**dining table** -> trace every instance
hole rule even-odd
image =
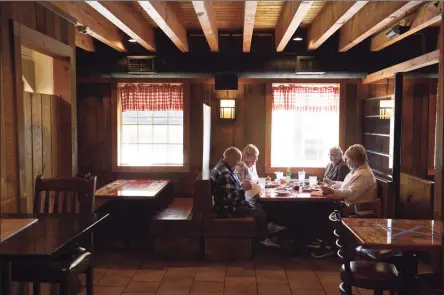
[[[324,194],[320,188],[316,185],[310,186],[307,182],[303,182],[302,189],[300,189],[301,184],[298,179],[293,179],[288,183],[278,183],[274,181],[265,182],[265,178],[260,178],[259,183],[262,188],[262,192],[259,200],[262,202],[339,202],[344,200],[344,197],[340,196],[336,196],[331,194]]]
[[[342,218],[342,223],[349,232],[357,241],[361,246],[367,249],[384,249],[402,252],[405,268],[402,275],[403,282],[402,287],[401,294],[414,294],[409,292],[414,289],[414,278],[417,274],[417,264],[416,253],[422,251],[427,251],[435,249],[441,249],[442,245],[443,226],[443,222],[435,220],[386,219]]]
[[[12,217],[7,215],[0,216],[0,223],[5,224],[4,229],[8,228],[8,234],[5,233],[5,239],[0,240],[0,249],[1,295],[10,295],[11,289],[11,264],[15,262],[34,263],[44,263],[56,258],[71,245],[76,242],[87,233],[89,233],[105,220],[110,215],[106,214],[101,215],[95,214],[82,214],[56,215],[52,214],[46,215],[40,215],[26,214],[20,215],[16,214]]]

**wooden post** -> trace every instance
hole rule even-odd
[[[435,180],[434,197],[434,220],[443,220],[444,205],[443,198],[443,184],[444,144],[444,92],[444,46],[439,46],[439,65],[438,84],[437,107],[436,132],[435,165],[435,175],[434,182]],[[440,45],[444,44],[444,19],[441,17],[440,32],[438,44]],[[444,290],[444,273],[442,270],[444,267],[444,247],[442,247],[441,254],[441,268],[442,278],[441,282],[442,286],[442,290]],[[444,15],[441,7],[442,17]]]
[[[401,158],[402,136],[402,115],[403,93],[403,73],[395,73],[394,105],[394,135],[393,158],[393,167],[392,174],[393,180],[395,187],[395,217],[399,217],[400,211],[400,178]]]

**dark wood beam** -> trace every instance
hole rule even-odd
[[[170,3],[163,1],[138,1],[139,4],[151,18],[158,26],[171,40],[179,49],[180,51],[185,52],[189,52],[188,44],[186,28],[181,24]]]
[[[333,1],[327,3],[310,25],[308,33],[308,49],[312,50],[316,49],[320,46],[331,36],[338,30],[362,8],[370,1]]]
[[[422,1],[372,1],[366,5],[346,23],[341,27],[340,32],[339,51],[344,53],[372,35],[382,30],[394,21],[402,17],[414,8],[422,3]]]
[[[400,208],[400,184],[401,162],[402,138],[402,116],[403,94],[403,73],[395,73],[394,106],[394,135],[393,155],[393,160],[392,177],[395,187],[395,218],[398,217],[401,211]]]
[[[293,35],[308,12],[311,6],[313,1],[286,1],[279,20],[276,27],[275,33],[276,47],[276,51],[279,52],[283,51]]]

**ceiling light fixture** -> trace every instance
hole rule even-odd
[[[301,37],[294,37],[293,40],[296,41],[301,41],[304,39]]]
[[[136,40],[131,38],[131,39],[128,40],[128,42],[132,43],[136,43],[137,41]]]

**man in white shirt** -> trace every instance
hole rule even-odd
[[[368,164],[368,160],[365,148],[361,145],[357,144],[349,147],[345,153],[344,160],[350,168],[350,171],[345,178],[343,182],[339,181],[333,181],[329,179],[324,179],[325,186],[322,187],[323,193],[327,194],[331,194],[344,197],[344,200],[352,212],[355,207],[350,205],[366,202],[375,201],[377,198],[377,188],[376,179],[371,169]],[[311,244],[306,246],[317,249],[311,255],[316,258],[323,258],[334,254],[335,252],[332,246],[323,240],[322,239],[318,239]]]

